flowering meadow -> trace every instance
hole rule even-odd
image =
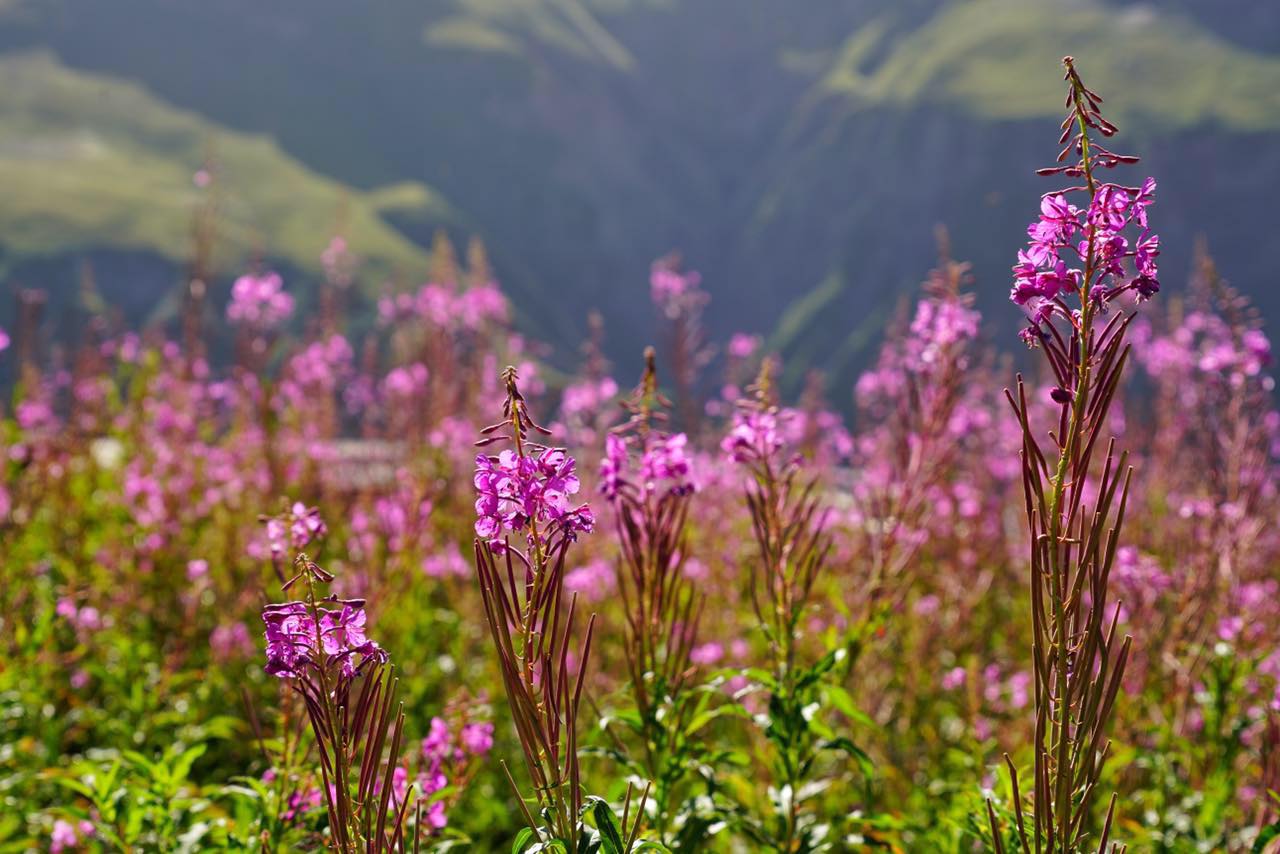
[[[219,290],[196,262],[177,323],[137,333],[99,314],[63,349],[41,343],[42,293],[24,290],[16,323],[0,336],[0,361],[16,383],[0,424],[0,851],[816,852],[1280,851],[1280,420],[1262,321],[1202,251],[1192,272],[1159,271],[1160,189],[1133,156],[1112,151],[1117,130],[1068,57],[1059,156],[1044,170],[1045,195],[1027,200],[1027,243],[1007,249],[1014,265],[1007,309],[980,317],[973,294],[1010,283],[977,281],[947,252],[887,330],[879,356],[853,389],[823,389],[819,365],[795,401],[779,395],[780,365],[755,334],[710,342],[701,321],[714,307],[696,274],[673,256],[654,262],[648,283],[662,335],[625,365],[605,361],[601,323],[568,371],[534,329],[520,331],[478,243],[460,261],[440,242],[429,284],[378,290],[340,236],[324,252],[325,281],[306,290],[261,267]]]

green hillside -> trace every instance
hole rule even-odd
[[[422,270],[426,253],[390,226],[382,216],[392,210],[445,221],[451,213],[442,199],[419,183],[407,183],[371,192],[356,192],[305,167],[266,137],[227,131],[193,113],[166,105],[134,83],[68,70],[45,52],[0,57],[0,185],[5,189],[0,211],[0,243],[9,262],[97,246],[152,252],[179,263],[189,256],[191,215],[205,192],[194,186],[193,175],[211,153],[216,164],[221,260],[228,264],[257,251],[305,270],[317,270],[319,253],[339,225],[374,271]]]
[[[622,70],[631,68],[636,60],[601,22],[595,11],[616,13],[629,7],[627,0],[592,4],[576,0],[459,0],[457,11],[431,23],[426,30],[427,44],[525,55],[533,43],[541,44],[590,62],[600,63]]]
[[[1092,87],[1109,94],[1107,108],[1115,118],[1135,118],[1166,129],[1210,124],[1235,130],[1253,131],[1280,127],[1280,59],[1242,49],[1178,14],[1166,14],[1149,5],[1120,10],[1097,3],[1065,3],[1046,0],[962,0],[947,7],[921,27],[895,40],[884,59],[867,71],[868,59],[881,45],[876,37],[882,24],[851,35],[823,81],[824,88],[879,104],[945,104],[991,120],[1056,116],[1062,80],[1045,58],[1073,53],[1088,72]]]

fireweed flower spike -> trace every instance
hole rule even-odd
[[[762,561],[752,566],[751,591],[753,606],[778,660],[780,673],[794,669],[795,632],[831,543],[825,532],[826,515],[820,511],[813,484],[800,484],[801,467],[798,456],[788,451],[779,422],[779,409],[772,401],[771,360],[765,360],[753,389],[754,397],[739,402],[729,433],[721,441],[722,452],[748,474],[746,496]]]
[[[930,514],[935,512],[936,490],[954,476],[966,444],[974,442],[966,396],[971,390],[972,355],[981,317],[972,307],[972,296],[961,291],[969,279],[969,265],[949,259],[944,238],[939,266],[929,275],[909,326],[886,342],[875,368],[862,376],[855,389],[861,422],[865,425],[856,440],[853,498],[866,527],[870,584],[857,595],[869,609],[896,602],[910,589],[911,571],[925,538],[921,535]]]
[[[507,395],[501,421],[484,429],[478,445],[509,444],[498,456],[479,455],[475,461],[476,521],[475,557],[486,617],[497,653],[506,695],[535,794],[536,810],[531,811],[504,761],[503,766],[520,803],[530,834],[543,844],[556,840],[575,850],[591,831],[581,821],[585,803],[592,807],[597,823],[613,815],[602,801],[584,798],[579,766],[578,720],[594,629],[595,615],[589,618],[576,663],[576,674],[571,674],[570,648],[576,615],[576,596],[565,606],[563,581],[568,550],[581,534],[592,532],[595,518],[587,504],[570,504],[580,487],[573,458],[563,450],[532,442],[529,433],[549,434],[532,420],[519,388],[516,370],[510,367],[502,373]],[[643,813],[643,802],[630,835],[633,840]]]
[[[264,274],[249,273],[238,278],[233,285],[231,299],[226,308],[226,319],[237,328],[237,357],[243,365],[257,369],[263,368],[269,346],[281,328],[293,313],[295,299],[284,289],[282,277],[275,273],[269,272]]]
[[[1022,338],[1042,347],[1057,383],[1050,396],[1060,412],[1048,449],[1040,447],[1022,379],[1008,397],[1021,424],[1024,498],[1031,543],[1031,596],[1036,710],[1032,820],[1025,821],[1016,766],[1006,755],[1012,782],[1017,845],[1025,852],[1107,851],[1117,803],[1113,794],[1098,841],[1089,840],[1093,800],[1109,745],[1105,736],[1130,650],[1131,638],[1115,636],[1120,607],[1108,605],[1108,583],[1126,507],[1132,471],[1110,441],[1100,470],[1092,460],[1129,351],[1124,339],[1133,314],[1120,311],[1107,318],[1108,309],[1129,291],[1141,302],[1158,291],[1155,261],[1159,239],[1149,232],[1148,212],[1156,182],[1129,187],[1099,181],[1099,171],[1138,160],[1114,153],[1096,143],[1094,136],[1112,137],[1117,128],[1100,115],[1101,98],[1084,85],[1070,57],[1064,59],[1068,89],[1059,164],[1040,173],[1082,179],[1084,183],[1045,195],[1039,219],[1027,229],[1032,241],[1014,267],[1013,299],[1032,319]],[[992,802],[987,803],[995,850],[1003,852],[1005,843]],[[1112,852],[1124,850],[1120,843],[1110,843]],[[1140,232],[1132,244],[1125,232]]]
[[[823,719],[823,696],[848,669],[848,647],[837,646],[812,665],[798,661],[801,621],[810,609],[814,586],[829,559],[833,545],[814,479],[805,481],[801,458],[789,448],[779,428],[779,410],[772,397],[772,360],[766,359],[751,391],[754,397],[739,401],[730,431],[722,440],[722,450],[746,475],[745,493],[758,552],[749,574],[750,597],[756,617],[768,640],[773,659],[772,672],[759,676],[760,685],[769,692],[769,711],[763,733],[774,749],[770,762],[771,786],[779,793],[775,815],[756,831],[774,851],[814,851],[832,829],[820,823],[804,793],[830,783],[817,778],[825,770],[819,759],[827,751],[864,758],[864,754],[847,738],[829,739],[831,730]]]
[[[405,837],[408,796],[394,796],[393,782],[403,739],[403,705],[394,703],[398,681],[393,675],[386,652],[366,636],[365,600],[320,596],[317,587],[331,582],[334,578],[300,551],[293,560],[294,575],[282,584],[285,591],[297,585],[305,588],[303,599],[266,605],[262,611],[266,639],[267,673],[281,679],[302,698],[316,745],[333,850],[340,852],[387,852],[408,850]],[[287,518],[267,519],[268,526],[292,531],[293,542],[309,542],[323,527],[318,515],[299,505]],[[422,832],[420,821],[412,833]]]
[[[696,435],[701,415],[696,386],[699,374],[712,358],[713,352],[706,344],[701,316],[710,300],[709,294],[701,288],[701,275],[696,271],[684,271],[679,253],[673,253],[652,263],[650,276],[651,298],[666,326],[666,351],[669,355],[676,388],[676,408],[684,429]]]
[[[693,710],[685,689],[695,669],[690,659],[706,598],[693,592],[683,566],[687,555],[687,522],[690,500],[696,490],[685,433],[671,434],[658,429],[666,420],[670,403],[659,393],[654,349],[647,348],[643,378],[624,405],[631,417],[607,436],[605,457],[601,463],[601,492],[613,507],[620,552],[616,565],[617,585],[626,619],[625,648],[630,690],[638,719],[633,728],[645,745],[635,768],[655,783],[653,827],[664,840],[671,835],[673,798],[688,770],[695,767],[691,751],[700,739],[685,730]]]

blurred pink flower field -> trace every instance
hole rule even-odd
[[[264,266],[219,284],[199,258],[174,322],[135,331],[106,313],[86,317],[73,345],[48,345],[40,290],[22,290],[17,323],[0,333],[0,362],[15,382],[0,416],[0,851],[683,852],[1275,851],[1280,834],[1280,424],[1263,321],[1202,249],[1191,275],[1159,268],[1160,188],[1122,148],[1102,104],[1067,58],[1061,140],[1046,126],[1045,195],[1026,199],[1028,244],[1008,247],[1012,281],[980,281],[943,246],[935,269],[887,326],[878,357],[852,388],[828,388],[817,360],[796,400],[779,393],[783,363],[753,329],[712,341],[705,322],[720,310],[695,270],[669,255],[627,287],[647,288],[661,335],[629,363],[609,364],[598,317],[583,348],[541,337],[506,299],[477,241],[461,263],[446,240],[438,241],[431,282],[408,288],[364,280],[356,245],[318,234],[325,281],[303,288]],[[978,313],[975,292],[1010,287],[1010,303],[994,317]],[[196,185],[212,194],[217,172],[201,171]]]

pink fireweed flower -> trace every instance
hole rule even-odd
[[[678,304],[684,297],[697,289],[701,281],[701,275],[695,271],[684,273],[676,270],[667,264],[655,263],[650,275],[651,297],[654,303],[665,310],[669,307]]]
[[[689,659],[691,663],[701,665],[712,666],[724,658],[724,647],[718,642],[707,642],[694,647],[690,654]]]
[[[273,330],[285,322],[294,310],[294,297],[283,290],[283,281],[277,273],[270,272],[263,274],[246,274],[236,280],[232,288],[231,299],[226,312],[228,320],[234,324],[246,326],[262,332]]]
[[[254,647],[248,628],[240,621],[216,627],[211,633],[209,639],[210,649],[215,659],[221,661],[229,661],[252,654]]]
[[[682,493],[694,490],[691,480],[691,459],[688,452],[688,436],[682,433],[671,435],[654,435],[645,444],[640,467],[645,489],[652,492],[657,490],[661,484],[669,484],[670,491]]]
[[[740,407],[734,413],[731,429],[721,442],[721,449],[734,463],[745,464],[769,458],[780,452],[784,445],[783,433],[780,428],[778,414],[775,410]]]
[[[382,297],[378,302],[379,320],[388,324],[417,318],[441,329],[457,332],[474,332],[492,324],[503,324],[508,320],[510,312],[509,303],[495,282],[476,285],[460,292],[453,284],[429,283],[422,286],[416,294],[406,293]]]
[[[421,742],[421,752],[424,759],[433,764],[444,762],[449,753],[450,741],[450,735],[447,723],[441,717],[433,717],[430,723],[428,735]]]
[[[622,436],[612,433],[606,436],[605,454],[600,467],[600,491],[610,502],[618,496],[625,482],[629,463],[629,454],[626,440]]]
[[[447,544],[440,552],[430,554],[423,558],[422,565],[422,572],[431,578],[442,578],[448,576],[465,576],[469,574],[469,567],[456,544]]]
[[[1103,305],[1125,291],[1133,291],[1140,301],[1159,291],[1157,259],[1160,239],[1149,231],[1147,209],[1153,201],[1156,182],[1149,177],[1140,188],[1128,188],[1113,184],[1100,184],[1085,211],[1067,203],[1065,194],[1084,192],[1081,187],[1042,197],[1040,219],[1028,227],[1029,247],[1018,253],[1010,299],[1032,312],[1035,327],[1048,318],[1035,316],[1035,312],[1068,314],[1064,308],[1052,304],[1060,296],[1087,286],[1090,298]],[[1141,233],[1132,241],[1122,233],[1130,227]],[[1086,269],[1090,274],[1090,282],[1083,282]]]
[[[1078,228],[1079,210],[1067,203],[1063,194],[1050,194],[1042,198],[1040,219],[1028,226],[1027,231],[1030,238],[1030,247],[1026,254],[1029,261],[1037,265],[1042,265],[1057,259],[1059,250],[1069,245]]]
[[[488,323],[504,324],[509,318],[510,308],[507,300],[496,283],[491,282],[471,287],[459,294],[454,304],[454,311],[465,329],[476,330]]]
[[[416,759],[418,770],[414,782],[427,805],[424,814],[428,826],[435,830],[443,829],[447,824],[446,810],[458,797],[457,792],[465,787],[476,769],[476,761],[484,758],[493,747],[494,726],[490,722],[471,719],[469,712],[462,721],[455,721],[456,732],[451,730],[450,725],[444,718],[434,717],[430,723],[428,735],[420,742]],[[450,786],[455,790],[452,795],[444,790]],[[408,775],[407,767],[396,771],[403,770],[406,782]],[[400,791],[395,790],[396,797],[404,797]]]
[[[562,392],[561,409],[565,415],[576,415],[582,413],[591,413],[600,409],[617,395],[619,390],[616,381],[607,377],[597,381],[589,380],[566,386]]]
[[[286,404],[302,409],[311,401],[318,397],[331,395],[352,372],[353,351],[349,342],[342,335],[335,334],[313,342],[289,358],[281,380],[278,400],[282,409]]]
[[[301,549],[326,533],[327,529],[319,514],[318,508],[308,508],[300,502],[296,502],[292,507],[291,512],[292,518],[290,528],[291,543],[295,549]]]
[[[1043,195],[1039,218],[1028,227],[1029,248],[1019,251],[1013,271],[1012,301],[1026,310],[1032,325],[1020,335],[1031,347],[1039,344],[1046,332],[1041,328],[1056,315],[1076,324],[1076,314],[1061,298],[1076,292],[1101,309],[1122,293],[1132,292],[1140,303],[1159,291],[1158,271],[1159,237],[1149,231],[1148,207],[1153,203],[1156,181],[1148,177],[1140,187],[1127,187],[1112,183],[1096,183],[1091,171],[1086,184]],[[1137,160],[1114,154],[1093,143],[1091,167],[1098,170]],[[1042,174],[1063,174],[1083,178],[1083,168],[1076,164],[1041,170]],[[1070,198],[1087,195],[1088,205],[1083,209],[1071,204]],[[1104,134],[1115,129],[1107,125]]]
[[[79,843],[79,837],[74,826],[65,820],[60,819],[55,822],[50,838],[50,851],[54,854],[75,848]]]
[[[594,515],[587,504],[572,505],[569,500],[581,490],[575,460],[560,448],[542,448],[525,457],[508,448],[496,456],[477,455],[474,483],[477,492],[475,533],[495,546],[509,533],[525,533],[529,539],[559,535],[574,541],[580,533],[589,533],[594,527]]]
[[[730,339],[727,350],[729,356],[738,359],[746,359],[751,357],[759,348],[761,344],[760,336],[743,333],[735,333]]]
[[[967,672],[965,668],[957,666],[949,670],[943,677],[941,681],[941,687],[945,690],[949,691],[954,690],[962,686],[966,682]]]
[[[692,458],[689,452],[687,435],[683,433],[669,434],[654,431],[640,437],[612,433],[606,437],[606,448],[600,471],[601,481],[600,490],[610,502],[625,494],[640,498],[646,496],[672,494],[683,495],[695,492]],[[638,471],[634,470],[632,447],[637,444],[641,447]]]
[[[327,280],[342,287],[351,284],[356,261],[349,249],[347,242],[342,236],[334,236],[321,254],[320,259]]]
[[[283,678],[301,678],[308,670],[339,665],[343,677],[351,677],[368,663],[387,661],[386,653],[364,634],[365,616],[363,600],[327,600],[342,605],[341,611],[318,607],[313,610],[305,602],[297,601],[266,605],[262,614],[266,628],[267,654],[266,673]]]
[[[383,382],[383,391],[386,397],[394,399],[400,399],[409,398],[425,389],[430,374],[428,368],[420,363],[414,363],[410,365],[395,368],[388,373]]]
[[[581,596],[585,601],[596,602],[601,601],[613,594],[616,589],[616,581],[613,568],[606,560],[595,560],[581,567],[565,572],[563,583],[565,591]]]
[[[494,745],[494,725],[490,722],[476,722],[464,725],[459,738],[462,750],[475,757],[482,758],[487,755]]]
[[[313,507],[309,508],[301,502],[295,502],[283,515],[265,518],[265,549],[273,560],[279,560],[291,548],[296,551],[304,548],[327,534],[327,527],[320,516],[318,508]],[[263,543],[255,542],[250,544],[249,552],[252,557],[258,558],[263,557]]]
[[[944,354],[956,345],[966,343],[978,337],[981,314],[959,299],[923,299],[918,302],[915,315],[910,326],[910,342],[903,353],[908,369],[917,372],[926,370],[940,361]]]
[[[281,818],[285,823],[290,823],[300,819],[307,813],[320,808],[324,802],[324,792],[319,788],[313,787],[304,791],[297,791],[291,794],[287,801],[287,807],[281,814]]]
[[[46,432],[55,432],[58,428],[58,418],[49,402],[41,399],[24,399],[18,403],[15,409],[15,419],[22,430],[29,433]]]

